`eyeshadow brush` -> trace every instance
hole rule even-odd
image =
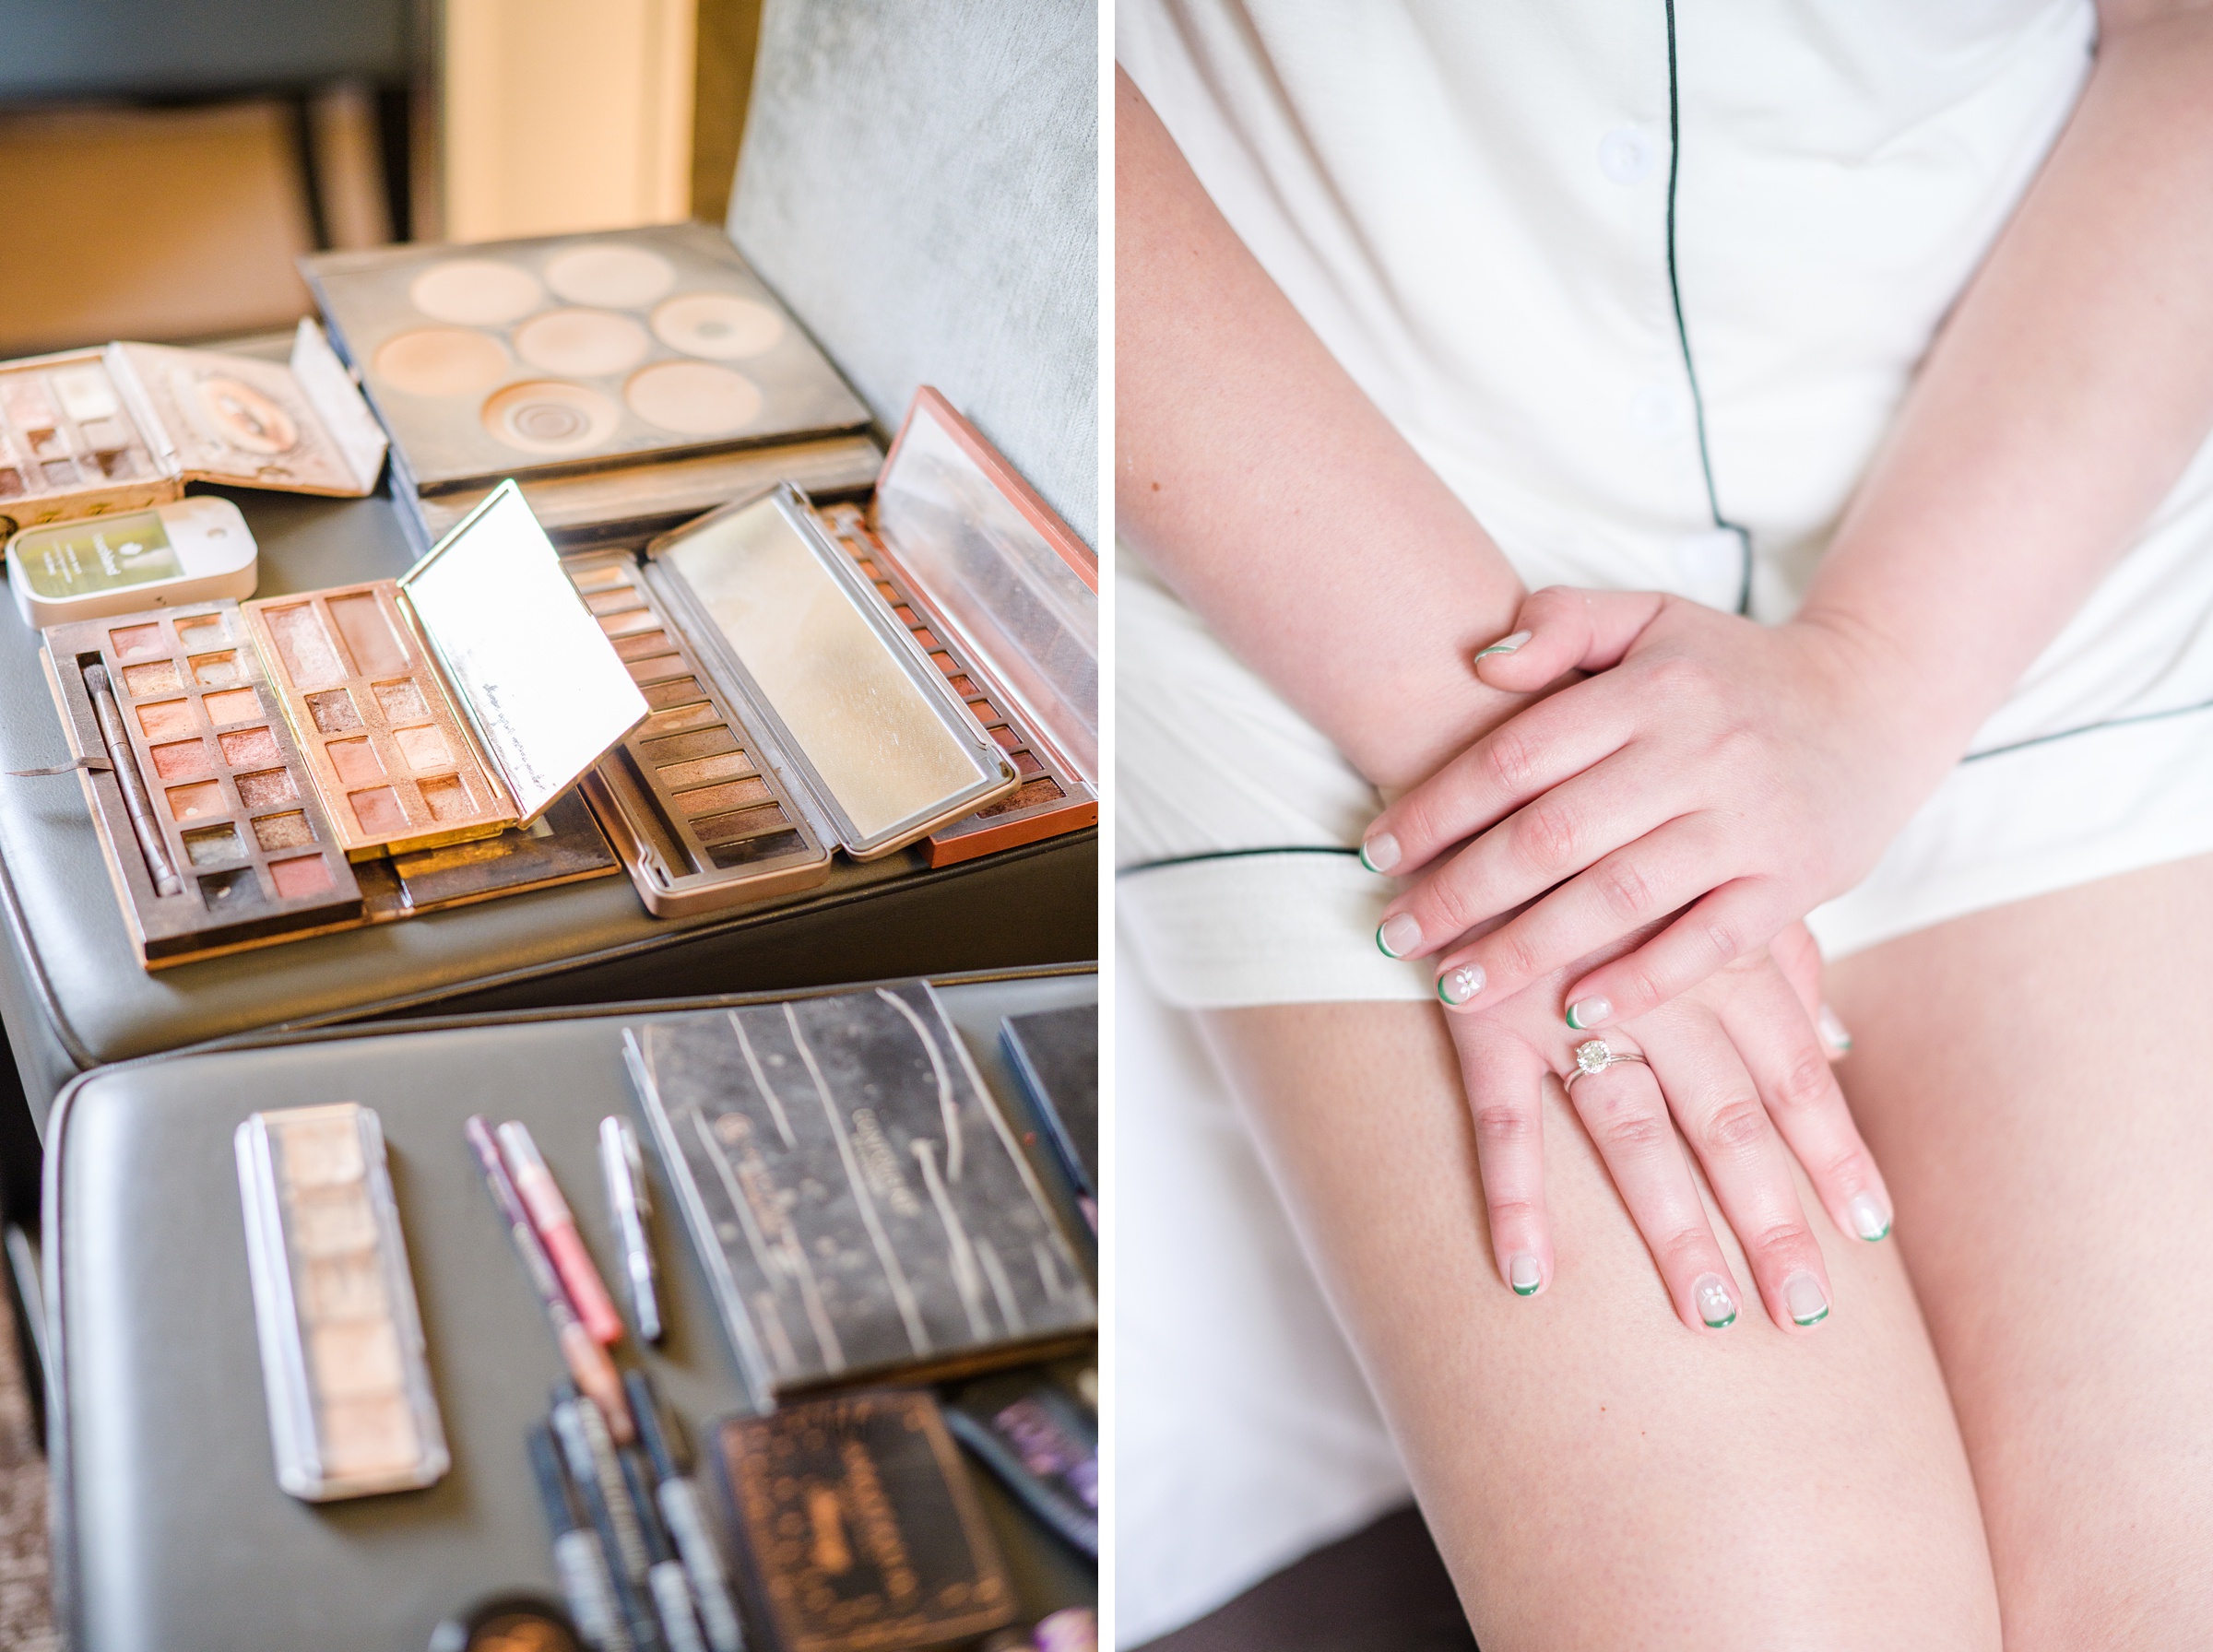
[[[136,763],[105,666],[95,664],[84,667],[83,677],[112,768],[158,896],[180,894],[183,885],[170,859],[145,783]]]
[[[491,1197],[552,1327],[561,1353],[579,1389],[592,1398],[616,1438],[627,1443],[634,1434],[620,1378],[608,1353],[579,1321],[540,1243],[483,1116],[472,1115],[465,1121],[464,1131],[478,1158]]]

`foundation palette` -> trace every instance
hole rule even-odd
[[[143,963],[149,969],[349,926],[362,920],[363,897],[232,602],[224,601],[56,626],[46,632],[48,675],[99,829],[105,856]]]
[[[568,583],[552,549],[512,483],[499,490],[403,578],[248,602],[243,615],[328,811],[336,841],[352,859],[406,855],[494,835],[535,820],[648,711],[647,704],[622,659]]]
[[[848,557],[829,538],[803,496],[787,485],[753,500],[736,502],[649,545],[643,563],[620,553],[572,560],[572,576],[651,707],[647,719],[590,778],[586,789],[650,911],[670,915],[710,910],[802,887],[826,877],[834,848],[862,860],[887,855],[1018,789],[1017,768]]]
[[[354,1103],[340,1103],[253,1114],[234,1137],[266,1407],[279,1486],[296,1498],[319,1502],[432,1485],[451,1463],[429,1376],[422,1330],[376,1113]]]
[[[175,501],[191,480],[349,497],[372,490],[384,463],[385,437],[317,326],[302,322],[289,363],[130,342],[0,364],[0,516],[18,528]]]
[[[341,349],[354,364],[393,441],[396,470],[408,495],[428,496],[494,478],[656,462],[674,455],[864,430],[870,413],[716,229],[692,224],[456,247],[414,245],[313,256],[303,266]]]

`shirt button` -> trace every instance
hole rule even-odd
[[[1657,440],[1672,435],[1680,428],[1684,414],[1682,395],[1671,387],[1654,384],[1643,387],[1633,394],[1627,404],[1627,416],[1631,426],[1643,436]]]
[[[1609,181],[1626,187],[1640,183],[1652,170],[1656,158],[1655,148],[1640,130],[1626,126],[1611,130],[1603,136],[1598,147],[1598,159],[1601,171]]]
[[[1674,546],[1674,562],[1689,594],[1716,606],[1734,606],[1742,574],[1744,548],[1738,535],[1733,530],[1719,528],[1685,535]]]

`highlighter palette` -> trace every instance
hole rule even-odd
[[[355,1103],[343,1103],[253,1114],[234,1136],[266,1401],[279,1486],[296,1498],[319,1502],[427,1486],[443,1477],[451,1462],[430,1380],[424,1340],[377,1115]]]
[[[869,411],[716,229],[690,224],[456,247],[412,245],[314,256],[302,264],[336,337],[390,433],[402,497],[429,496],[500,478],[570,472],[866,429]]]
[[[246,603],[244,620],[325,800],[337,841],[353,859],[416,853],[530,825],[649,710],[622,660],[570,584],[554,551],[513,483],[505,483],[402,578]]]
[[[583,560],[573,571],[614,646],[636,651],[627,663],[660,721],[628,740],[619,759],[598,769],[586,788],[650,911],[673,915],[715,909],[819,881],[834,847],[864,861],[889,854],[1017,790],[1016,768],[848,557],[827,536],[802,495],[787,485],[753,500],[738,502],[649,545],[643,565],[614,556]]]
[[[222,601],[53,627],[46,632],[48,675],[101,833],[109,867],[144,964],[149,969],[359,923],[363,898],[232,602]]]
[[[174,501],[194,479],[289,491],[360,497],[373,489],[385,456],[385,437],[317,327],[302,322],[289,363],[128,342],[0,364],[0,513],[17,528]]]

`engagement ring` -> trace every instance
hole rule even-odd
[[[1650,1065],[1640,1054],[1614,1051],[1604,1039],[1592,1039],[1577,1046],[1574,1052],[1575,1069],[1564,1076],[1564,1088],[1571,1092],[1573,1084],[1580,1078],[1601,1072],[1613,1066],[1627,1063]]]

